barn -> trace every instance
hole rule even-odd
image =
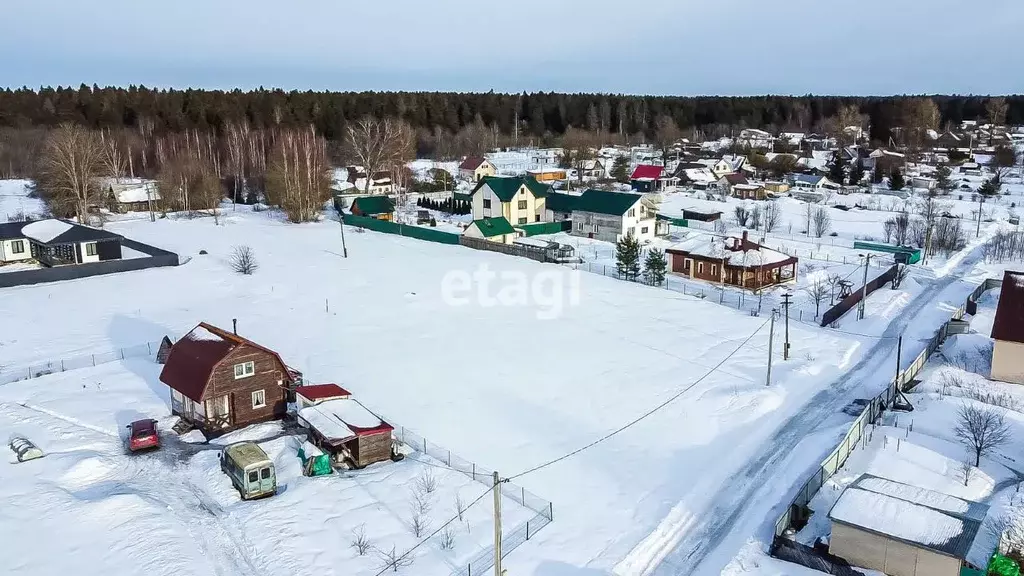
[[[298,387],[296,394],[299,406],[298,416],[299,424],[308,429],[310,441],[326,453],[330,454],[333,461],[340,464],[344,463],[354,468],[362,468],[371,464],[390,459],[392,452],[392,435],[393,427],[351,397],[347,391],[334,384]]]

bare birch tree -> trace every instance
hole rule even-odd
[[[770,201],[765,204],[762,212],[763,222],[763,228],[765,233],[771,233],[780,225],[781,221],[782,211],[780,205],[774,201]]]
[[[822,237],[831,230],[831,218],[827,208],[823,206],[819,206],[814,210],[813,217],[813,227],[815,236],[818,238]]]
[[[323,205],[330,197],[330,177],[326,154],[326,144],[323,138],[316,134],[311,126],[309,129],[283,132],[278,135],[267,177],[267,196],[269,200],[278,205],[285,211],[290,221],[297,223],[314,221],[318,218]]]
[[[401,122],[390,118],[378,119],[366,117],[347,126],[347,155],[350,160],[364,169],[366,176],[364,192],[368,194],[374,173],[398,163],[407,152],[410,130]]]
[[[1010,428],[1006,423],[1002,414],[992,409],[984,408],[973,405],[963,404],[959,410],[957,422],[953,431],[955,437],[975,454],[974,467],[980,466],[980,458],[993,450],[1007,443],[1011,438]]]
[[[830,288],[827,281],[819,278],[805,288],[804,291],[807,295],[810,301],[814,303],[815,307],[815,320],[819,317],[821,304],[829,298]]]
[[[89,207],[101,203],[101,192],[96,179],[103,173],[103,146],[95,133],[77,125],[63,124],[49,135],[44,146],[37,185],[54,215],[73,215],[82,223],[88,223]]]

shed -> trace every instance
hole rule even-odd
[[[501,217],[476,219],[468,226],[464,232],[465,236],[470,238],[485,239],[489,241],[506,244],[511,244],[518,235],[515,230],[505,217]]]
[[[353,200],[350,208],[351,213],[356,216],[370,217],[388,221],[392,220],[395,209],[395,205],[393,201],[386,196],[379,195],[377,196],[366,196],[357,198]]]
[[[829,513],[831,524],[830,553],[848,561],[853,565],[880,571],[891,576],[959,576],[962,567],[977,568],[986,566],[992,550],[979,533],[988,511],[988,506],[919,487],[864,474],[847,487]]]
[[[309,430],[310,440],[318,447],[331,455],[333,460],[338,463],[347,462],[355,468],[362,468],[370,464],[390,459],[391,455],[393,427],[353,398],[334,398],[319,401],[300,409],[298,413],[299,423]]]
[[[329,384],[323,384],[299,386],[295,389],[296,401],[300,409],[326,400],[351,398],[351,393],[336,384],[331,383]]]

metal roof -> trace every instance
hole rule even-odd
[[[1024,343],[1024,272],[1005,271],[992,330],[991,337],[996,340],[1011,342]]]

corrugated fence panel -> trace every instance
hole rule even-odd
[[[351,214],[343,214],[344,223],[352,226],[389,234],[409,237],[432,242],[458,246],[460,235],[430,228],[390,222],[373,218],[356,216]]]

